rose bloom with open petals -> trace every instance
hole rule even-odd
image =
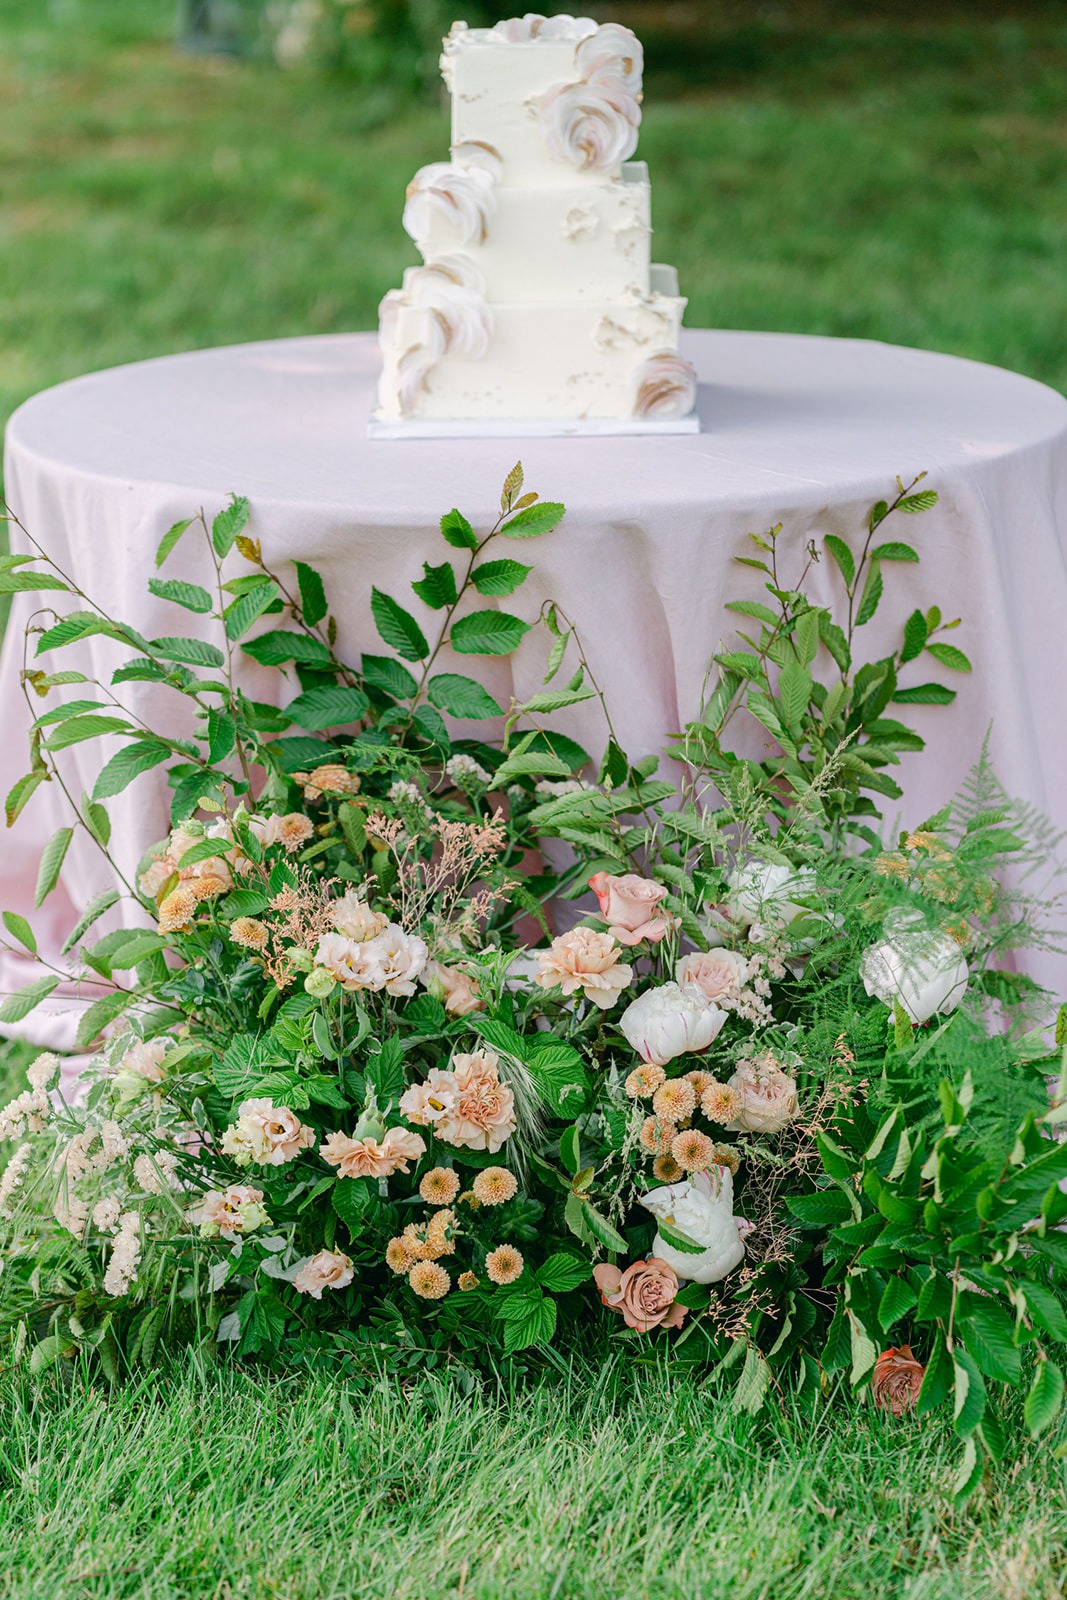
[[[621,962],[619,945],[611,935],[577,927],[555,939],[547,950],[538,952],[539,971],[535,981],[545,989],[560,987],[564,995],[569,996],[580,990],[594,1004],[603,1010],[613,1005],[634,976],[632,967]]]
[[[224,1131],[221,1143],[222,1152],[232,1155],[239,1165],[254,1162],[264,1165],[280,1166],[294,1160],[302,1150],[312,1147],[315,1141],[314,1130],[303,1124],[291,1109],[274,1105],[269,1097],[246,1100],[239,1105],[237,1123]]]
[[[321,1300],[324,1288],[339,1290],[353,1282],[354,1266],[351,1258],[342,1253],[322,1250],[305,1262],[292,1279],[293,1287],[299,1292],[308,1294],[316,1300]]]
[[[668,894],[668,889],[654,881],[632,874],[616,876],[599,871],[587,881],[597,896],[601,915],[609,925],[608,932],[622,945],[633,946],[643,941],[660,942],[672,927],[672,917],[659,909],[659,904]]]
[[[871,1385],[876,1405],[898,1418],[916,1407],[926,1370],[916,1359],[909,1344],[898,1347],[892,1347],[879,1354],[874,1366]]]
[[[320,1145],[320,1153],[324,1161],[337,1168],[340,1176],[348,1178],[382,1178],[391,1176],[396,1171],[409,1172],[409,1163],[425,1153],[425,1142],[420,1136],[407,1129],[396,1127],[388,1129],[380,1141],[367,1137],[356,1139],[335,1131]]]
[[[703,952],[693,952],[678,961],[675,974],[677,983],[682,987],[693,986],[701,991],[709,1001],[722,1005],[739,999],[751,974],[753,964],[734,951],[718,948]]]
[[[728,1084],[740,1097],[740,1108],[735,1117],[726,1125],[730,1131],[771,1134],[780,1131],[796,1118],[799,1108],[796,1082],[768,1052],[761,1056],[740,1061]]]
[[[639,1332],[646,1333],[657,1327],[680,1328],[686,1315],[686,1308],[677,1303],[679,1281],[673,1269],[663,1259],[653,1256],[648,1259],[634,1262],[624,1272],[614,1265],[603,1263],[594,1268],[593,1277],[604,1304],[620,1312],[628,1326]]]

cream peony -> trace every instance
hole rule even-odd
[[[779,1132],[797,1117],[799,1106],[796,1082],[781,1066],[774,1056],[767,1052],[760,1056],[741,1060],[727,1085],[740,1096],[740,1108],[734,1118],[726,1124],[728,1130],[767,1134]]]
[[[864,952],[860,965],[860,973],[866,992],[891,1006],[897,1000],[913,1023],[922,1024],[935,1015],[954,1011],[963,999],[969,979],[969,968],[954,940],[947,935],[906,926],[889,932],[887,937]]]
[[[316,1300],[321,1300],[324,1288],[339,1290],[350,1284],[354,1277],[354,1266],[351,1258],[342,1253],[324,1250],[302,1263],[292,1279],[293,1287],[299,1292],[308,1294]]]
[[[701,1254],[685,1252],[667,1243],[658,1232],[653,1243],[653,1253],[670,1266],[679,1278],[705,1284],[717,1282],[739,1265],[745,1254],[744,1236],[750,1231],[750,1224],[732,1215],[733,1197],[732,1174],[728,1167],[714,1166],[709,1171],[697,1173],[687,1180],[655,1189],[643,1196],[640,1203],[660,1221],[677,1228],[695,1243],[704,1247]]]
[[[621,950],[613,936],[577,926],[555,939],[547,950],[538,952],[538,971],[536,981],[544,989],[561,988],[564,995],[569,997],[580,990],[594,1004],[603,1010],[612,1006],[633,977],[632,967],[620,961]]]
[[[705,952],[694,952],[682,958],[677,964],[675,971],[676,981],[683,988],[692,987],[700,990],[706,999],[720,1005],[738,1000],[752,974],[752,962],[733,951],[718,948]]]
[[[685,1053],[698,1053],[707,1049],[718,1035],[727,1019],[727,1013],[704,997],[698,989],[682,989],[677,983],[668,983],[645,992],[629,1005],[619,1019],[619,1027],[629,1042],[646,1062],[661,1066]]]
[[[601,917],[609,924],[608,931],[621,945],[632,946],[644,940],[660,942],[670,930],[672,918],[659,909],[659,903],[670,892],[664,886],[635,874],[613,875],[598,871],[587,881],[598,898]]]

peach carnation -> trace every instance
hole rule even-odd
[[[644,1334],[657,1327],[679,1328],[685,1319],[686,1308],[678,1304],[679,1281],[673,1269],[659,1257],[653,1256],[648,1259],[634,1262],[624,1272],[614,1265],[603,1263],[594,1268],[593,1277],[604,1304],[620,1312],[628,1326]]]
[[[622,945],[633,946],[644,940],[660,942],[670,930],[673,920],[658,907],[668,893],[668,889],[654,881],[632,874],[616,876],[599,871],[587,881],[597,895],[601,915],[609,925],[608,932]]]
[[[451,1286],[451,1280],[448,1273],[434,1261],[424,1260],[418,1262],[412,1267],[407,1280],[415,1294],[423,1298],[432,1299],[440,1299],[446,1294]]]
[[[621,962],[619,945],[611,935],[577,927],[556,938],[548,949],[537,953],[539,970],[535,981],[544,989],[560,988],[567,997],[581,990],[592,1003],[602,1009],[612,1006],[633,977],[633,968]]]
[[[308,817],[300,813],[292,813],[281,816],[274,815],[254,829],[263,847],[279,844],[289,853],[293,853],[314,836],[314,825]]]
[[[419,1126],[430,1125],[439,1139],[448,1144],[495,1153],[517,1129],[513,1090],[499,1080],[497,1056],[489,1050],[454,1056],[449,1072],[433,1067],[423,1084],[411,1086],[402,1096],[399,1103],[401,1114]]]
[[[324,794],[346,795],[358,792],[360,785],[360,777],[351,773],[340,763],[326,763],[315,768],[310,773],[298,772],[293,775],[295,780],[301,785],[306,799],[310,802],[317,801]]]
[[[339,1290],[350,1284],[354,1277],[354,1266],[351,1258],[342,1253],[323,1250],[306,1261],[292,1279],[293,1287],[299,1292],[308,1294],[316,1300],[321,1300],[324,1288]]]
[[[692,1116],[696,1108],[696,1095],[692,1085],[685,1077],[666,1081],[655,1092],[652,1103],[654,1112],[663,1120],[678,1124]]]
[[[435,1167],[424,1175],[419,1186],[419,1193],[427,1203],[435,1205],[449,1205],[454,1201],[460,1190],[460,1180],[451,1168]]]
[[[397,1171],[408,1172],[410,1162],[422,1156],[426,1148],[424,1139],[407,1129],[395,1127],[388,1129],[380,1141],[368,1136],[358,1139],[333,1131],[321,1144],[320,1153],[324,1161],[337,1169],[342,1178],[387,1178]]]
[[[476,1177],[473,1184],[474,1194],[483,1205],[491,1207],[506,1203],[514,1197],[518,1189],[517,1178],[505,1167],[490,1167],[482,1170]]]
[[[492,1283],[503,1286],[509,1284],[517,1280],[523,1271],[524,1260],[520,1251],[512,1245],[502,1244],[486,1256],[486,1273]]]
[[[636,1068],[627,1076],[624,1086],[626,1094],[634,1099],[651,1097],[666,1079],[666,1073],[661,1065],[643,1064]]]

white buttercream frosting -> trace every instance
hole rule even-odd
[[[408,186],[402,226],[420,246],[430,233],[435,215],[443,219],[455,233],[458,241],[465,244],[484,241],[496,206],[496,181],[485,166],[469,166],[454,161],[429,164],[418,171]]]
[[[639,102],[617,79],[606,77],[557,86],[541,96],[537,104],[537,115],[548,150],[555,157],[580,169],[606,173],[614,170],[636,150],[641,112]]]
[[[630,29],[618,24],[603,24],[592,34],[582,39],[576,49],[576,64],[581,77],[588,80],[596,78],[616,80],[631,96],[640,97],[642,88],[643,56],[642,46]]]
[[[412,415],[431,369],[448,353],[466,361],[484,356],[493,338],[493,315],[484,295],[484,281],[474,264],[462,256],[451,256],[405,273],[404,289],[387,293],[380,307],[380,342],[396,344],[402,310],[409,307],[425,314],[419,320],[420,338],[403,349],[397,357],[396,399],[401,415]]]

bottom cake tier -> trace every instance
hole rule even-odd
[[[630,294],[597,304],[490,305],[465,285],[427,282],[427,274],[440,279],[440,267],[410,268],[403,288],[386,297],[380,318],[383,365],[376,422],[507,419],[511,421],[684,418],[694,409],[695,374],[677,354],[679,329],[686,301],[675,293]]]

